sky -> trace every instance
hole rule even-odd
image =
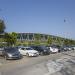
[[[75,39],[75,0],[0,0],[0,18],[4,20],[6,26],[6,30],[4,31],[9,32],[15,32],[30,33],[43,33],[52,35],[59,36],[72,39]]]

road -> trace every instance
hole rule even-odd
[[[74,62],[75,55],[75,51],[68,51],[70,52],[65,52],[61,53],[53,54],[45,56],[33,57],[24,57],[24,58],[20,60],[10,61],[10,63],[5,64],[1,66],[0,67],[0,75],[74,75],[75,73],[74,74],[75,65],[74,67],[75,63],[74,64],[75,60]],[[70,63],[72,60],[73,64],[71,63]],[[69,62],[67,63],[67,61],[71,61]],[[72,69],[71,72],[69,70]],[[67,67],[68,65],[69,67],[70,68]],[[65,70],[66,68],[67,70]]]

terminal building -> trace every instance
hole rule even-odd
[[[17,41],[35,41],[36,39],[36,35],[41,37],[40,38],[39,40],[42,41],[47,41],[49,36],[53,39],[56,40],[57,38],[57,36],[50,35],[46,34],[34,33],[17,33]],[[4,38],[4,34],[0,34],[0,38]]]
[[[51,35],[44,34],[34,33],[17,33],[18,37],[17,35],[17,40],[20,41],[35,41],[36,37],[34,36],[39,35],[40,35],[40,40],[43,41],[47,41],[48,37],[49,36],[55,39],[56,39],[56,37]]]

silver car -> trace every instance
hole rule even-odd
[[[20,59],[22,56],[18,50],[17,48],[13,47],[9,48],[5,48],[3,52],[3,54],[6,60],[7,59]]]

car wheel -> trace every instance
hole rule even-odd
[[[26,52],[26,56],[29,56],[28,52],[27,54]]]

